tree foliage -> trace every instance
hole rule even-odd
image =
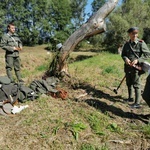
[[[0,31],[0,37],[1,37],[4,31],[4,27],[5,29],[3,21],[4,19],[4,13],[3,9],[2,9],[2,5],[0,5],[0,10],[1,10],[3,11],[0,11],[0,26],[1,30]]]
[[[77,0],[76,1],[70,0],[37,0],[18,0],[20,1],[14,0],[1,0],[0,3],[1,12],[0,13],[1,18],[0,19],[0,25],[2,29],[0,33],[2,35],[6,29],[8,23],[12,21],[14,21],[17,28],[18,33],[21,37],[25,45],[34,45],[39,43],[56,41],[57,42],[64,42],[69,35],[71,34],[72,20],[77,20],[73,22],[75,27],[76,27],[80,25],[83,21],[84,13],[84,8],[86,4],[86,0],[81,0],[80,2]],[[74,5],[74,9],[72,9],[72,8]],[[77,8],[76,10],[75,8],[76,6]]]
[[[87,0],[71,0],[72,15],[72,21],[74,29],[75,30],[79,28],[83,23],[85,20],[85,15],[86,15],[85,11],[85,7],[87,3]]]
[[[149,28],[150,24],[149,18],[148,20],[150,10],[149,9],[149,1],[137,0],[130,0],[128,1],[124,1],[124,3],[119,7],[110,15],[108,20],[107,23],[107,30],[105,39],[105,43],[107,47],[112,49],[112,50],[116,49],[117,51],[117,48],[119,45],[124,43],[128,38],[127,31],[129,27],[135,26],[139,27],[140,31],[139,34],[139,38],[143,39],[143,33],[145,28]],[[148,35],[147,32],[145,32],[145,39]]]
[[[102,7],[105,3],[106,2],[109,0],[93,0],[92,5],[92,12],[94,15],[95,11],[96,13],[98,9]]]
[[[3,21],[6,27],[9,22],[14,21],[16,26],[18,30],[18,34],[22,37],[23,42],[29,45],[37,43],[40,35],[42,30],[43,33],[44,32],[48,32],[50,31],[50,27],[48,24],[48,19],[46,18],[48,14],[49,13],[45,10],[48,10],[47,4],[47,0],[39,1],[41,0],[19,0],[21,1],[13,0],[1,0],[1,2],[0,3],[4,12],[5,19]],[[44,10],[46,11],[43,11]]]
[[[5,31],[8,23],[14,20],[17,28],[17,32],[20,36],[23,41],[24,45],[30,45],[41,44],[46,42],[50,43],[54,47],[58,42],[64,43],[65,40],[86,21],[85,18],[86,13],[85,8],[88,0],[27,0],[0,0],[0,28],[1,26],[0,34],[0,38]],[[150,11],[150,0],[122,0],[122,3],[120,3],[112,14],[106,19],[107,25],[107,30],[105,34],[102,34],[96,37],[91,37],[90,41],[95,47],[95,43],[97,43],[96,46],[99,47],[104,43],[107,48],[112,47],[116,48],[118,45],[128,39],[126,32],[129,27],[134,26],[138,26],[140,29],[140,38],[142,38],[148,43],[150,43],[149,37],[150,23],[149,19]],[[93,14],[109,0],[93,0],[91,4],[92,9],[90,14],[94,15]]]

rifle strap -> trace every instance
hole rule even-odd
[[[137,58],[138,60],[139,58],[139,56],[135,53],[133,48],[130,43],[128,43],[132,52]],[[133,67],[138,70],[140,70],[138,71],[142,70],[141,66],[137,65],[134,65]]]
[[[6,34],[13,40],[17,47],[18,47],[18,42],[8,33]]]
[[[133,48],[130,43],[128,43],[130,47],[133,54],[138,58],[140,57],[135,53]]]

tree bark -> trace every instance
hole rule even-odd
[[[78,43],[87,38],[101,33],[105,32],[106,30],[105,18],[113,11],[116,6],[118,2],[118,0],[110,0],[102,6],[90,19],[77,30],[67,39],[60,50],[60,51],[57,63],[55,66],[57,68],[53,67],[53,71],[52,69],[54,75],[59,73],[64,72],[67,74],[69,74],[68,71],[67,63],[66,61],[70,53],[74,50]]]

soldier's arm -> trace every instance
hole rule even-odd
[[[141,48],[142,52],[142,56],[137,60],[140,62],[142,62],[148,59],[149,57],[150,59],[150,51],[148,47],[144,41],[142,41],[142,47]]]
[[[127,59],[125,48],[125,44],[122,49],[122,51],[121,56],[124,61]]]
[[[18,35],[16,35],[16,41],[18,42],[18,46],[20,49],[21,51],[23,46],[21,39],[20,41],[20,39]]]
[[[4,35],[1,40],[1,44],[0,45],[2,49],[7,51],[14,52],[14,47],[8,45],[7,42],[7,36]]]
[[[126,44],[124,44],[122,51],[122,52],[121,56],[125,63],[129,65],[130,65],[131,62],[127,56],[126,48]]]

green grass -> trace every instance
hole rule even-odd
[[[65,128],[67,128],[71,131],[73,136],[75,139],[76,140],[80,139],[79,138],[79,132],[80,132],[86,128],[86,125],[85,124],[81,122],[77,123],[73,122],[70,123],[66,122],[65,124]]]
[[[72,64],[69,65],[70,71],[72,75],[78,77],[82,80],[95,84],[101,87],[106,87],[115,86],[119,84],[124,75],[123,66],[123,61],[120,55],[113,54],[105,52],[105,53],[103,52],[91,58],[83,60],[83,61],[76,62]],[[112,81],[110,84],[110,80]],[[98,82],[95,82],[96,81]]]
[[[150,138],[150,125],[146,125],[142,127],[144,128],[142,129],[144,134],[148,137],[146,138]]]
[[[43,64],[35,68],[35,70],[43,72],[44,71],[48,69],[47,64]]]
[[[78,61],[69,64],[69,70],[71,75],[74,80],[74,84],[78,84],[77,90],[67,89],[69,95],[67,100],[55,99],[49,96],[40,96],[37,100],[24,102],[29,105],[29,107],[13,118],[6,118],[0,117],[1,121],[0,125],[1,127],[0,134],[4,136],[1,139],[1,149],[5,149],[18,150],[23,148],[26,149],[57,150],[95,150],[132,149],[134,144],[138,146],[141,143],[135,140],[142,141],[141,137],[146,139],[148,141],[150,133],[150,126],[144,124],[138,120],[130,118],[131,112],[127,104],[122,103],[122,95],[126,96],[125,82],[121,88],[123,92],[116,95],[110,90],[116,87],[124,75],[123,66],[123,61],[119,55],[106,52],[102,52],[93,55],[91,52],[92,57]],[[24,65],[24,69],[22,71],[23,77],[30,81],[33,79],[37,79],[43,72],[45,72],[49,63],[52,58],[44,54],[40,59],[41,60],[33,58],[37,62],[33,65],[30,61]],[[120,144],[109,142],[113,140],[125,141],[129,139],[134,142],[130,144]],[[85,90],[87,92],[87,96],[83,97],[77,101],[73,100],[80,95],[81,90]],[[143,108],[142,112],[147,112],[147,110]],[[142,113],[137,110],[133,113]],[[81,86],[82,83],[86,83],[86,85]],[[77,53],[72,57],[77,57]],[[63,88],[66,88],[63,82]],[[86,55],[85,51],[84,55]]]

